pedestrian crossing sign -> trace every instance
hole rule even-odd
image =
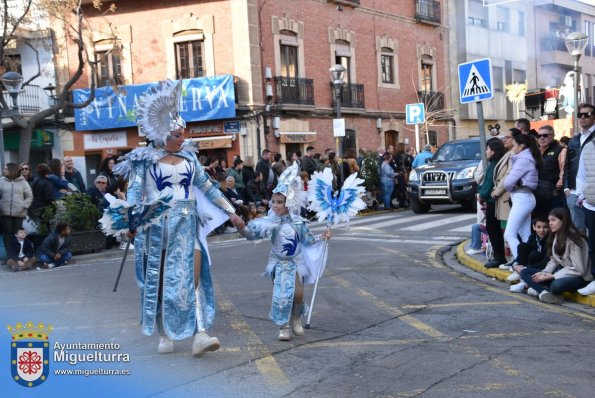
[[[491,59],[487,58],[459,64],[458,71],[460,94],[460,102],[463,104],[487,100],[493,98],[491,66]]]

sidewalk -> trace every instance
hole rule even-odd
[[[512,273],[498,268],[485,268],[483,264],[487,261],[485,255],[482,254],[478,255],[470,255],[465,252],[465,247],[469,244],[469,240],[466,240],[458,245],[456,252],[456,256],[460,264],[461,264],[478,272],[501,281],[507,284],[511,284],[505,279]],[[595,307],[595,295],[583,296],[575,292],[571,293],[566,292],[564,295],[566,300],[575,302],[586,306]]]

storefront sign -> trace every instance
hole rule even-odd
[[[157,86],[157,81],[153,83],[121,86],[116,95],[111,86],[95,88],[95,99],[85,108],[75,110],[75,125],[77,130],[96,130],[118,128],[135,126],[136,112],[139,97],[151,87]],[[232,74],[212,77],[188,79],[183,79],[182,96],[179,102],[179,107],[182,117],[188,122],[235,118],[235,97],[233,79]],[[74,103],[84,103],[90,96],[90,89],[73,90]]]
[[[192,134],[201,134],[214,133],[219,134],[223,133],[223,125],[221,124],[208,124],[210,125],[193,126],[189,128],[189,133]]]
[[[312,143],[316,141],[316,132],[280,132],[280,142],[285,144],[292,143]]]
[[[126,132],[113,132],[111,133],[98,133],[84,134],[84,144],[85,150],[94,149],[119,148],[128,146],[127,140],[127,136]]]
[[[199,150],[215,149],[230,148],[232,147],[232,138],[229,136],[213,136],[211,137],[200,137],[192,138],[192,140],[198,143]]]
[[[240,133],[240,131],[241,125],[239,121],[232,121],[230,122],[224,122],[224,132],[227,134],[235,134]]]

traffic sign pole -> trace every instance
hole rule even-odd
[[[486,149],[486,140],[484,122],[484,118],[482,102],[480,101],[476,103],[477,105],[478,126],[479,130],[480,142],[482,164],[484,173],[487,169],[487,157],[485,149]]]
[[[416,123],[415,126],[415,131],[416,147],[416,151],[419,155],[420,151],[420,143],[419,128],[419,124]]]

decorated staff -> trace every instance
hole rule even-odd
[[[327,230],[330,234],[331,227],[340,223],[348,224],[351,217],[356,215],[359,211],[366,208],[366,205],[361,198],[365,193],[365,189],[359,185],[365,180],[357,178],[357,173],[350,175],[345,181],[340,191],[334,193],[332,188],[333,178],[332,170],[326,167],[323,172],[315,172],[311,178],[307,198],[310,202],[308,209],[315,212],[319,221],[327,220]],[[315,284],[312,296],[305,327],[309,329],[311,317],[319,280],[326,265],[328,245],[326,239],[323,244],[323,248],[316,272]]]
[[[267,265],[265,275],[274,281],[272,303],[269,318],[280,327],[278,337],[282,341],[289,341],[292,335],[301,336],[305,333],[301,323],[301,316],[307,312],[307,307],[304,302],[304,284],[315,282],[317,261],[323,254],[324,242],[332,236],[328,230],[321,235],[314,237],[306,225],[307,221],[300,216],[301,209],[306,206],[305,197],[297,163],[296,161],[292,166],[286,169],[279,178],[277,187],[274,189],[270,204],[272,212],[267,216],[250,221],[247,228],[239,231],[249,240],[264,239],[271,239],[272,246]]]

